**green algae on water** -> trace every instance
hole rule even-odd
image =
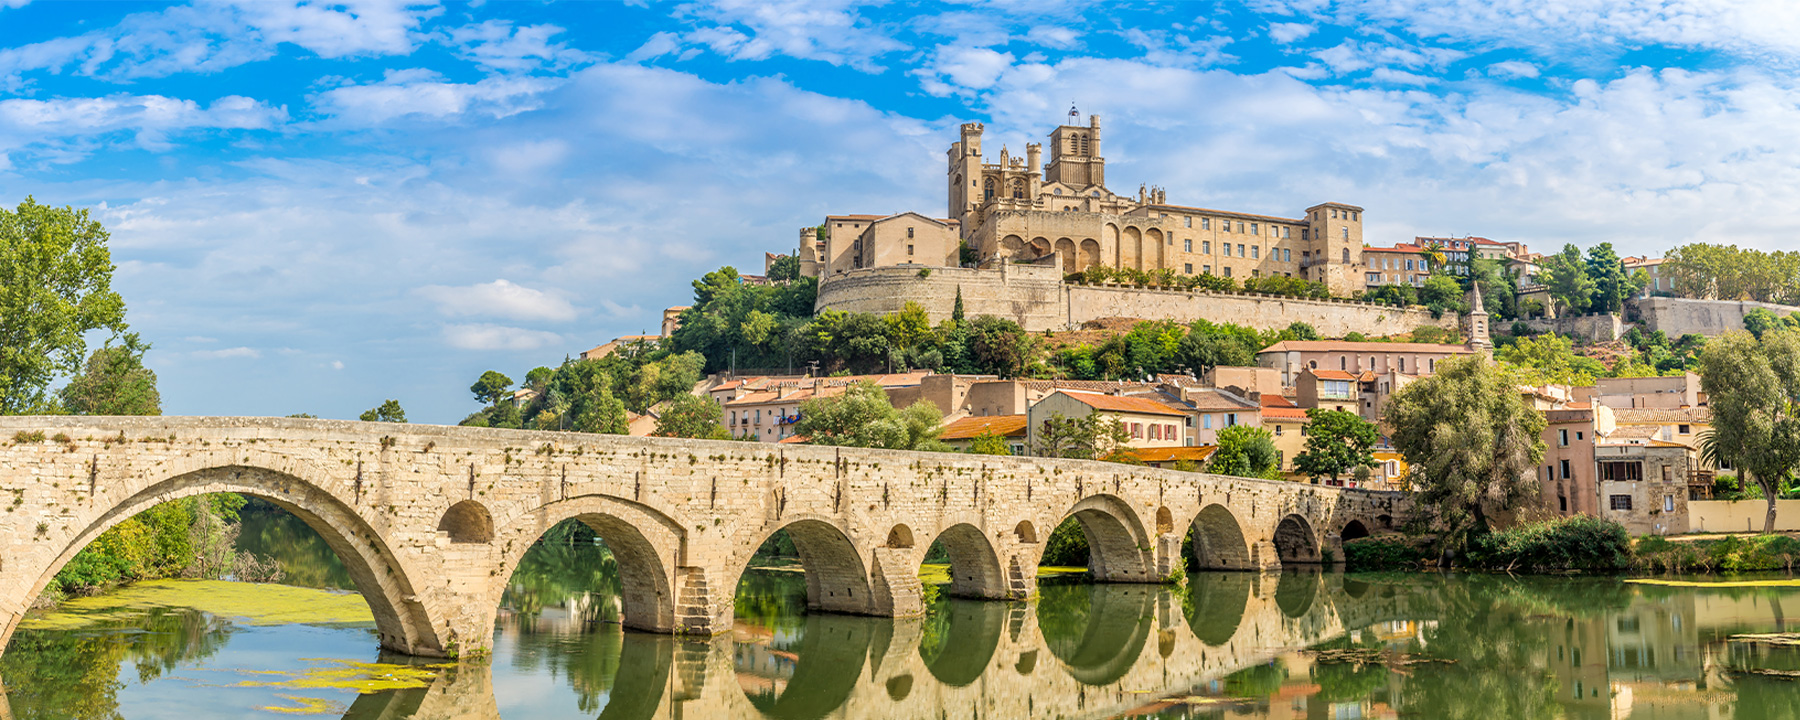
[[[28,616],[19,626],[24,629],[45,630],[80,630],[152,610],[172,608],[189,608],[231,619],[239,624],[255,626],[290,624],[334,625],[373,623],[373,617],[365,600],[357,594],[278,585],[206,580],[153,580],[132,584],[101,595],[65,601],[56,611]]]
[[[1655,578],[1632,578],[1624,580],[1626,583],[1662,586],[1692,588],[1746,588],[1773,587],[1777,588],[1800,587],[1800,579],[1721,581],[1709,582],[1659,579]]]
[[[268,676],[282,676],[281,680],[246,680],[235,683],[233,687],[264,687],[271,688],[352,690],[364,694],[428,687],[444,668],[454,666],[446,663],[415,665],[380,663],[368,663],[332,658],[302,658],[304,662],[319,664],[321,666],[293,672],[257,672],[253,674]]]
[[[292,706],[259,706],[258,709],[269,712],[292,715],[327,715],[338,714],[343,711],[343,706],[339,703],[323,699],[284,694],[276,696],[296,704]]]

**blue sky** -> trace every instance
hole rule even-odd
[[[817,2],[200,3],[181,5],[0,0],[0,198],[91,207],[108,227],[131,325],[151,342],[167,413],[348,416],[397,397],[415,422],[454,422],[477,407],[465,388],[486,368],[521,375],[619,335],[656,330],[662,308],[690,301],[689,280],[724,263],[759,272],[763,251],[791,249],[798,229],[830,213],[943,212],[942,155],[961,121],[987,122],[989,149],[1041,139],[1074,103],[1103,117],[1113,189],[1163,185],[1172,202],[1291,216],[1320,201],[1364,205],[1372,244],[1390,244],[1420,234],[1472,234],[1527,242],[1538,251],[1610,240],[1625,254],[1652,254],[1694,240],[1793,250],[1800,214],[1800,3],[1783,0],[1270,0],[1125,5],[1056,1],[929,4]]]

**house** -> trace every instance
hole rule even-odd
[[[1189,416],[1187,411],[1147,397],[1114,395],[1075,390],[1056,390],[1030,407],[1028,414],[1028,440],[1033,447],[1038,445],[1038,436],[1045,421],[1056,415],[1068,418],[1084,418],[1096,412],[1117,417],[1127,432],[1126,446],[1132,448],[1181,447],[1186,445],[1186,427]]]
[[[582,360],[599,360],[618,352],[630,350],[639,351],[646,351],[655,348],[658,342],[663,338],[659,335],[627,335],[616,338],[612,341],[580,353],[578,357]]]
[[[1270,432],[1277,451],[1280,470],[1293,480],[1307,479],[1295,471],[1294,458],[1305,449],[1305,433],[1309,419],[1305,410],[1279,396],[1262,395],[1261,399],[1260,418],[1261,426]]]
[[[1678,376],[1607,378],[1597,379],[1593,391],[1594,401],[1615,409],[1653,408],[1662,409],[1694,408],[1707,405],[1707,397],[1701,389],[1700,377],[1691,371]]]
[[[1261,425],[1262,407],[1257,403],[1226,390],[1215,388],[1181,388],[1180,399],[1188,405],[1192,419],[1188,422],[1192,429],[1184,444],[1196,446],[1216,445],[1219,430],[1237,425],[1248,425],[1254,427]]]
[[[967,451],[974,438],[985,433],[992,433],[1002,437],[1013,456],[1027,455],[1027,427],[1028,416],[1024,414],[1011,415],[966,417],[952,422],[943,427],[939,440],[958,451]]]
[[[1258,352],[1256,358],[1258,367],[1271,368],[1279,371],[1283,387],[1296,387],[1301,369],[1334,370],[1360,375],[1365,372],[1380,374],[1395,372],[1415,376],[1434,374],[1437,363],[1447,359],[1469,355],[1476,351],[1465,345],[1418,343],[1351,342],[1335,341],[1287,341],[1276,343]]]
[[[930,374],[927,370],[903,373],[857,376],[823,377],[757,377],[723,381],[704,391],[722,404],[721,424],[732,436],[766,442],[778,442],[793,435],[793,426],[800,420],[800,404],[811,399],[841,394],[849,385],[864,381],[873,382],[891,394],[898,388],[918,385]]]
[[[1574,407],[1544,411],[1546,424],[1541,436],[1545,451],[1538,473],[1540,501],[1546,510],[1565,516],[1580,514],[1598,515],[1600,510],[1594,473],[1594,450],[1599,428],[1611,432],[1610,409],[1602,407]]]
[[[1621,522],[1632,535],[1662,535],[1688,532],[1689,479],[1695,464],[1693,447],[1645,437],[1643,432],[1622,427],[1593,445],[1598,491],[1603,504],[1599,516]]]

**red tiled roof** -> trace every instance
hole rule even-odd
[[[1026,415],[1006,415],[1004,416],[979,416],[962,418],[945,426],[939,438],[945,441],[971,439],[987,430],[1004,437],[1024,437],[1028,422]]]
[[[1306,409],[1294,407],[1263,407],[1262,416],[1265,421],[1274,420],[1298,420],[1303,421],[1307,420]]]
[[[1184,412],[1157,401],[1140,397],[1118,396],[1079,392],[1064,392],[1065,395],[1094,409],[1103,411],[1178,416],[1186,416]]]
[[[1417,343],[1332,341],[1282,341],[1263,349],[1258,354],[1272,352],[1347,352],[1370,353],[1438,353],[1469,354],[1473,351],[1462,345]]]
[[[1199,446],[1166,447],[1158,448],[1127,448],[1130,452],[1140,460],[1147,463],[1158,462],[1172,462],[1180,460],[1188,460],[1196,462],[1203,462],[1217,450],[1216,446],[1211,445]]]

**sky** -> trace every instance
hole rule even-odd
[[[487,368],[518,377],[624,334],[657,333],[662,308],[692,302],[690,280],[722,265],[760,274],[764,252],[792,252],[799,229],[834,213],[944,212],[944,154],[962,122],[985,122],[990,153],[1039,141],[1075,107],[1101,116],[1113,190],[1161,185],[1172,203],[1293,217],[1321,201],[1363,205],[1369,243],[1385,246],[1421,235],[1479,235],[1547,250],[1609,241],[1624,255],[1654,255],[1689,241],[1796,250],[1800,208],[1800,4],[1789,0],[1210,0],[1133,4],[1060,1],[853,4],[842,0],[671,2],[194,2],[190,4],[0,0],[0,205],[36,201],[89,209],[107,228],[131,328],[150,342],[166,414],[353,416],[393,397],[415,422],[454,423],[479,407],[466,388]]]

